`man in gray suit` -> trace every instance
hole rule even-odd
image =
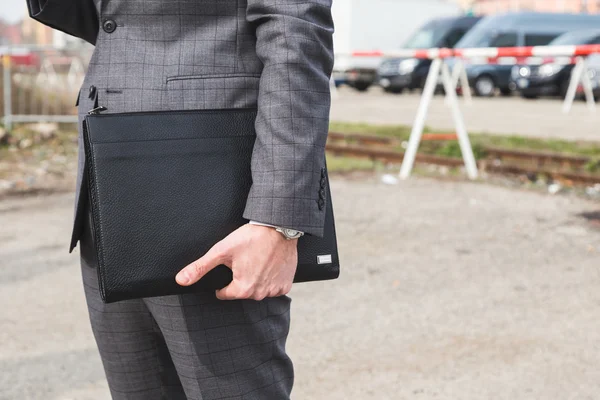
[[[79,169],[71,252],[79,240],[83,280],[91,322],[113,399],[289,399],[293,381],[293,367],[284,349],[290,323],[290,290],[297,260],[296,239],[303,234],[323,236],[324,215],[324,148],[327,136],[330,104],[329,79],[333,65],[331,0],[27,0],[31,17],[96,45],[78,100],[80,123]],[[146,111],[257,107],[256,138],[252,159],[252,183],[243,216],[250,221],[211,249],[205,256],[182,270],[177,277],[178,284],[189,285],[219,263],[233,268],[234,282],[219,292],[158,297],[103,304],[99,295],[83,168],[85,164],[81,141],[81,118],[93,108],[108,113]]]

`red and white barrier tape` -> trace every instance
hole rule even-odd
[[[523,47],[489,48],[452,49],[452,53],[457,57],[469,58],[472,57],[486,57],[490,58],[511,57],[533,57],[582,56],[596,53],[600,53],[600,45],[581,45],[579,46],[545,46]]]
[[[385,51],[356,51],[350,54],[354,57],[416,58],[423,59],[431,59],[457,57],[469,60],[473,63],[490,64],[502,64],[506,65],[515,64],[541,64],[549,62],[559,62],[565,64],[573,63],[576,56],[584,56],[597,53],[600,53],[600,45],[582,45],[578,46],[544,46],[522,47],[488,48],[450,49],[445,48],[423,49],[411,50],[413,49],[404,49]]]
[[[411,49],[402,49],[387,51],[357,51],[350,53],[354,57],[375,57],[398,58],[413,58],[426,59],[445,58],[454,57],[454,53],[453,49],[441,48],[436,48],[432,49],[419,49],[415,50]]]

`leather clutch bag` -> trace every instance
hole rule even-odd
[[[216,243],[247,222],[242,216],[252,179],[250,166],[253,147],[256,137],[254,127],[256,109],[220,109],[209,110],[91,114],[84,118],[84,145],[86,156],[86,173],[92,220],[92,233],[98,264],[99,287],[102,299],[107,303],[128,299],[179,294],[220,289],[232,281],[232,271],[226,265],[220,265],[194,284],[186,287],[177,284],[174,277],[183,267],[202,256]],[[333,210],[329,185],[326,179],[325,225],[323,237],[307,234],[298,239],[298,263],[295,282],[335,279],[339,274],[339,263]]]

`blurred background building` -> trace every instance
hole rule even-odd
[[[46,26],[41,24],[34,20],[29,18],[24,18],[20,25],[22,34],[24,38],[24,42],[29,44],[48,45],[53,45],[54,40],[55,36],[57,36],[62,33],[60,32],[55,33],[56,31]]]
[[[30,44],[42,46],[49,46],[60,49],[67,47],[78,47],[84,44],[82,40],[72,37],[62,32],[54,30],[30,18],[21,16],[26,14],[25,6],[23,4],[23,12],[17,14],[13,9],[4,9],[4,3],[0,9],[0,45],[26,45]]]
[[[23,40],[22,29],[21,23],[12,24],[4,21],[0,19],[0,45],[15,44],[21,44]]]
[[[20,43],[29,44],[34,44],[44,46],[52,46],[57,48],[76,47],[83,45],[83,41],[56,30],[54,30],[47,26],[41,24],[30,18],[24,18],[21,22],[15,25],[20,30],[21,38],[22,38]]]

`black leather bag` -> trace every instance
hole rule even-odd
[[[252,183],[250,165],[255,136],[254,124],[256,109],[213,110],[91,114],[84,118],[84,146],[86,154],[86,171],[92,219],[92,234],[95,245],[101,298],[107,303],[135,298],[169,295],[220,289],[232,281],[232,271],[226,266],[220,265],[194,285],[183,287],[176,283],[175,276],[183,267],[202,256],[216,243],[248,221],[242,217],[248,192]],[[326,211],[324,237],[304,234],[298,241],[298,265],[295,282],[335,279],[340,273],[333,210],[329,186],[326,180]]]

